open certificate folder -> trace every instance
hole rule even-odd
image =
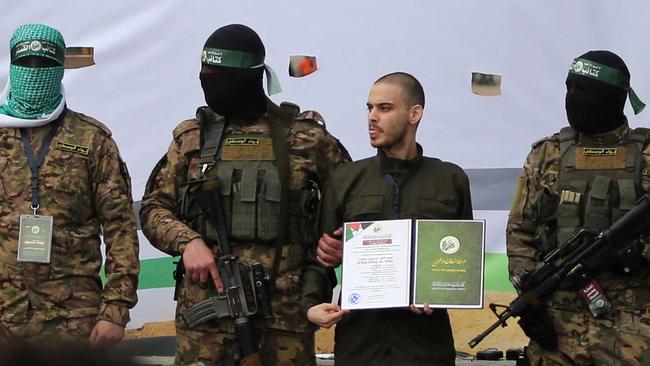
[[[342,269],[341,305],[343,309],[369,309],[405,307],[412,303],[421,306],[428,303],[430,307],[453,308],[482,308],[483,302],[485,221],[481,220],[415,220],[405,219],[344,223],[344,247]]]

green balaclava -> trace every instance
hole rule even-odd
[[[11,62],[9,76],[10,87],[5,104],[0,105],[0,113],[14,117],[25,119],[36,119],[52,113],[57,107],[61,101],[61,83],[64,73],[64,63],[66,48],[64,39],[60,32],[50,27],[40,24],[26,24],[18,28],[14,33],[10,41]],[[41,57],[52,60],[57,65],[50,67],[29,67],[19,65],[21,59],[28,56]]]

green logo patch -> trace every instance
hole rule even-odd
[[[59,140],[56,144],[56,148],[62,150],[75,153],[78,153],[82,155],[87,156],[89,153],[89,148],[84,146],[69,143],[60,141]]]

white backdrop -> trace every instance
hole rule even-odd
[[[419,138],[426,154],[452,161],[466,168],[520,168],[532,141],[552,133],[566,124],[564,112],[564,80],[572,58],[591,49],[612,49],[624,59],[632,73],[632,84],[640,98],[650,102],[650,73],[644,68],[650,61],[648,46],[650,3],[639,1],[527,1],[515,0],[471,1],[451,0],[299,1],[116,0],[110,1],[68,0],[64,1],[4,0],[0,20],[0,83],[6,83],[9,59],[8,41],[15,28],[23,23],[42,22],[62,31],[68,46],[95,46],[97,66],[67,71],[64,79],[70,108],[95,117],[109,126],[131,171],[135,200],[140,200],[149,171],[170,143],[173,126],[192,115],[203,100],[198,77],[201,49],[206,38],[218,27],[231,23],[246,23],[259,33],[267,48],[267,61],[278,73],[285,91],[272,98],[277,102],[289,99],[305,109],[316,109],[325,116],[328,130],[341,139],[356,160],[375,153],[368,144],[365,103],[369,86],[376,78],[391,71],[406,71],[416,76],[425,86],[427,101]],[[473,71],[503,74],[502,97],[479,97],[470,92],[470,78]],[[320,70],[304,79],[293,79],[286,74],[290,54],[317,55]],[[503,252],[503,224],[508,204],[502,202],[494,207],[478,207],[498,219],[488,221],[488,229],[497,244],[496,252]],[[154,301],[142,293],[143,302],[135,317],[136,323],[152,312]],[[632,126],[644,126],[647,113],[634,118],[628,105],[626,109]],[[142,258],[162,256],[144,242]],[[154,319],[171,317],[170,310]],[[472,186],[473,191],[481,191],[482,186]]]

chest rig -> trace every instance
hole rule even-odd
[[[555,201],[557,205],[556,217],[557,221],[557,240],[553,243],[542,243],[546,250],[566,241],[581,227],[597,232],[601,231],[621,217],[632,208],[642,191],[641,176],[643,165],[642,149],[649,139],[649,130],[641,128],[630,130],[622,139],[614,134],[598,138],[584,136],[579,142],[577,132],[568,126],[559,132],[560,154],[560,166],[557,179],[559,195]]]
[[[289,203],[287,186],[289,182],[289,160],[286,139],[287,130],[282,120],[273,115],[269,115],[268,126],[263,125],[251,132],[244,126],[232,125],[226,127],[226,118],[212,113],[208,109],[197,115],[201,126],[201,144],[198,170],[199,180],[216,180],[220,188],[221,200],[227,223],[227,231],[234,246],[239,242],[263,242],[284,241],[285,221]],[[215,230],[206,225],[206,236],[210,239]]]

